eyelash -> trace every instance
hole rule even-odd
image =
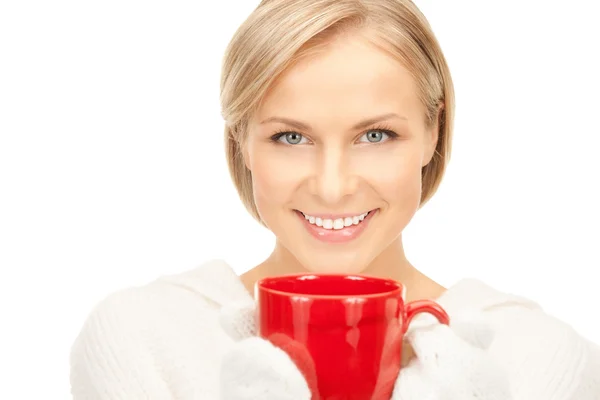
[[[388,136],[389,140],[395,140],[400,136],[392,130],[390,126],[384,124],[380,124],[368,129],[363,131],[358,137],[359,138],[369,132],[374,131],[378,131],[384,133]],[[305,137],[305,135],[299,132],[290,130],[281,129],[271,136],[271,141],[278,143],[281,138],[285,135],[289,133],[297,133],[303,137]]]

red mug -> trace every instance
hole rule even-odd
[[[401,365],[402,340],[410,322],[415,315],[424,312],[433,314],[440,323],[449,324],[449,316],[435,301],[423,300],[405,303],[405,289],[403,285],[392,280],[359,275],[321,274],[298,274],[266,278],[256,283],[255,290],[258,334],[286,352],[304,375],[311,390],[313,400],[390,400]]]

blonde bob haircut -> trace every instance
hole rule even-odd
[[[263,0],[235,33],[225,52],[222,69],[221,86],[221,102],[222,114],[225,121],[225,138],[226,154],[230,174],[243,203],[254,218],[263,223],[254,202],[251,173],[244,162],[242,150],[247,134],[248,123],[272,84],[288,68],[301,58],[323,46],[336,35],[367,30],[371,35],[373,44],[388,52],[406,67],[416,81],[419,96],[426,110],[426,123],[430,127],[437,122],[439,131],[439,138],[433,158],[422,170],[422,182],[421,207],[433,196],[440,184],[450,157],[454,111],[454,89],[448,66],[439,44],[426,18],[410,0]]]

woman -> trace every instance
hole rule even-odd
[[[234,182],[242,200],[252,215],[274,233],[278,241],[269,258],[239,278],[224,262],[213,261],[180,275],[163,277],[143,287],[127,289],[110,296],[93,310],[72,349],[72,391],[75,399],[310,399],[305,379],[284,352],[254,336],[252,286],[263,277],[304,271],[359,273],[401,280],[408,288],[407,299],[435,298],[450,312],[452,327],[421,321],[406,338],[413,354],[397,378],[393,399],[447,399],[590,400],[600,398],[600,351],[563,323],[551,317],[529,300],[501,293],[479,282],[467,279],[447,289],[421,273],[405,258],[401,234],[418,209],[433,196],[442,179],[450,154],[454,110],[453,85],[442,51],[422,13],[408,0],[264,0],[243,24],[228,47],[223,70],[222,97],[227,157]]]

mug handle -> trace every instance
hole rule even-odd
[[[439,304],[434,301],[430,300],[417,300],[406,304],[405,309],[403,333],[404,335],[407,331],[409,326],[412,319],[418,314],[425,312],[433,315],[441,324],[449,325],[450,321],[449,315],[447,313]]]

